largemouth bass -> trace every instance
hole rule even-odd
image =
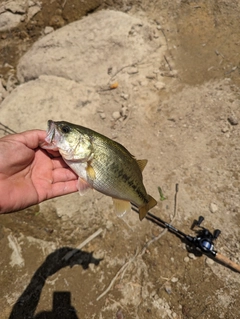
[[[46,140],[47,144],[42,147],[45,148],[58,149],[62,157],[69,167],[79,176],[78,183],[79,194],[84,195],[86,191],[90,188],[94,189],[104,194],[112,197],[116,211],[121,214],[131,210],[131,202],[139,208],[139,217],[141,221],[146,216],[147,212],[157,204],[156,200],[147,193],[143,183],[142,171],[147,164],[147,160],[136,160],[125,147],[103,135],[85,127],[69,123],[64,121],[56,122],[49,120]]]

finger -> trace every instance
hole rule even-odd
[[[32,149],[37,149],[35,148],[39,147],[39,144],[44,142],[46,135],[46,131],[40,130],[31,130],[20,133],[9,135],[3,138],[6,139],[12,140],[20,142],[24,144],[28,147]]]
[[[75,181],[79,178],[78,177],[73,171],[68,168],[55,168],[57,169],[53,170],[53,183],[65,182],[70,181]]]
[[[40,130],[29,130],[31,131],[27,131],[19,134],[23,134],[24,137],[26,142],[25,144],[30,148],[34,149],[40,146],[39,145],[39,144],[44,142],[46,137],[46,131]]]

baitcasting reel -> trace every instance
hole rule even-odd
[[[194,220],[194,221],[191,228],[192,230],[196,227],[197,227],[201,228],[197,231],[197,236],[194,237],[187,235],[187,239],[198,249],[199,249],[205,253],[210,253],[215,256],[217,252],[214,249],[214,242],[219,236],[221,232],[219,229],[214,230],[213,234],[207,229],[205,227],[201,226],[202,221],[203,223],[204,218],[203,216],[199,216],[198,220]]]

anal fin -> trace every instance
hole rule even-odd
[[[123,217],[125,214],[126,213],[130,212],[131,210],[131,203],[128,201],[118,199],[114,198],[112,198],[113,200],[113,204],[116,212],[119,217]]]

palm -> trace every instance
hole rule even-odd
[[[44,131],[39,131],[35,130],[16,135],[8,136],[0,140],[0,191],[1,195],[0,208],[2,212],[1,206],[9,208],[5,211],[15,211],[43,201],[47,199],[77,191],[76,182],[77,177],[66,165],[57,152],[53,152],[53,157],[46,151],[38,148],[39,143],[43,142],[46,135]]]

